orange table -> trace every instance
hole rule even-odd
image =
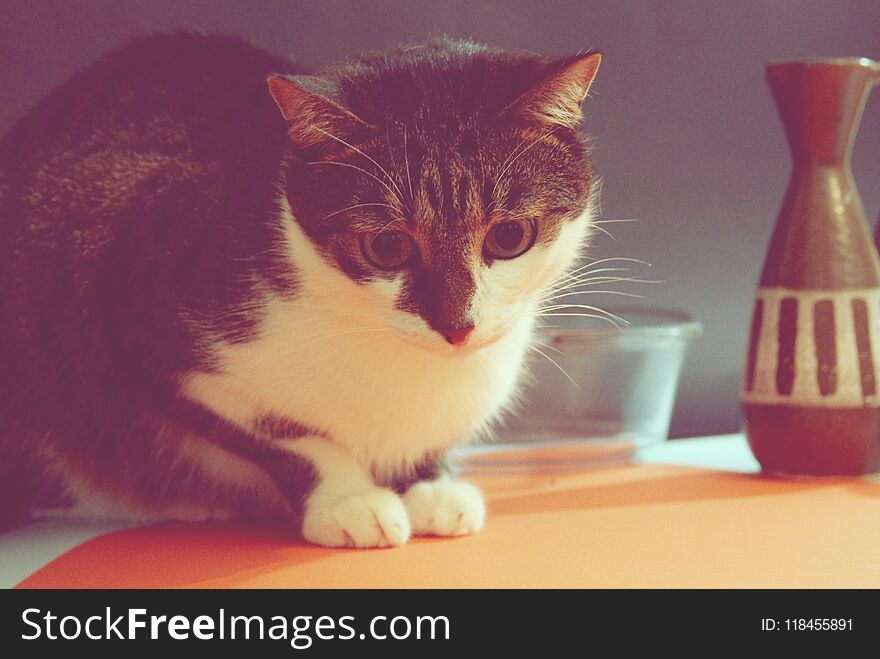
[[[370,551],[326,549],[295,542],[270,531],[226,525],[170,524],[130,529],[102,535],[79,545],[22,580],[19,587],[404,587],[880,587],[880,484],[867,479],[780,480],[752,474],[685,466],[631,463],[601,469],[547,468],[479,469],[473,479],[485,492],[490,513],[486,528],[475,536],[456,539],[417,538],[402,548]]]

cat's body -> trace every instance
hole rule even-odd
[[[108,56],[49,96],[0,143],[0,508],[6,518],[55,512],[152,517],[270,519],[301,527],[306,538],[326,545],[395,545],[413,532],[452,535],[478,530],[484,506],[477,490],[442,473],[442,456],[451,446],[477,436],[513,398],[540,294],[572,264],[587,230],[591,177],[583,145],[561,96],[548,105],[545,81],[585,94],[595,69],[565,74],[585,58],[565,62],[504,55],[468,44],[446,42],[341,66],[323,75],[270,79],[270,74],[299,74],[293,66],[235,39],[177,35],[146,38]],[[515,160],[544,172],[534,191],[516,180]],[[481,126],[505,111],[511,116],[506,131]],[[517,216],[550,216],[546,225]]]

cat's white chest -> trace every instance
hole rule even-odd
[[[191,374],[185,381],[184,392],[222,416],[246,428],[264,414],[280,415],[317,429],[341,445],[377,474],[390,474],[407,465],[415,464],[429,452],[445,450],[476,435],[509,403],[514,392],[530,328],[527,324],[479,354],[463,357],[436,355],[401,340],[388,328],[363,327],[355,315],[347,316],[304,296],[292,301],[271,301],[258,338],[246,344],[219,346],[216,356],[220,364],[219,372]]]
[[[421,461],[427,454],[445,450],[480,433],[512,399],[533,323],[531,314],[523,314],[497,342],[470,356],[447,354],[407,342],[386,318],[395,314],[389,306],[399,293],[400,281],[372,282],[370,291],[350,280],[342,271],[327,264],[286,211],[281,214],[287,231],[287,248],[291,261],[297,265],[298,284],[295,294],[287,300],[268,293],[264,300],[258,334],[252,341],[236,345],[217,343],[213,351],[219,367],[214,373],[190,373],[183,380],[183,392],[221,416],[247,429],[262,415],[278,415],[313,428],[346,449],[377,476],[386,477]]]

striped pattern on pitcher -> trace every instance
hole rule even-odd
[[[880,288],[814,291],[767,287],[759,288],[753,313],[743,381],[742,400],[746,403],[838,408],[869,406],[880,407],[878,384],[880,380]]]

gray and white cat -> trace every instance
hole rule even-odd
[[[600,62],[598,53],[551,59],[449,40],[376,54],[310,74],[236,39],[179,34],[143,38],[107,56],[48,96],[0,142],[0,516],[7,522],[40,515],[67,514],[184,519],[233,518],[276,522],[323,546],[399,546],[413,534],[452,536],[476,532],[484,523],[485,507],[478,489],[449,475],[442,459],[450,448],[479,436],[512,402],[541,296],[573,266],[590,229],[593,174],[579,126],[582,105]]]

